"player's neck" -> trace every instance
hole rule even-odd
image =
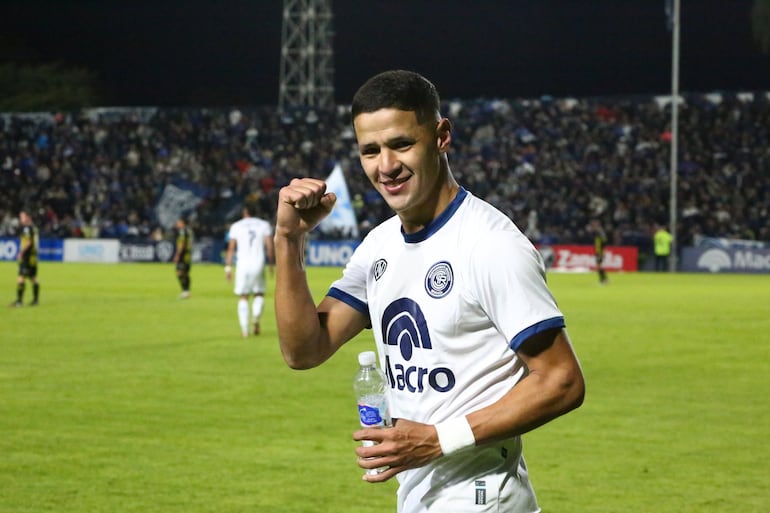
[[[408,234],[415,233],[423,229],[444,212],[454,199],[459,191],[459,185],[449,173],[447,180],[441,183],[437,191],[431,196],[431,200],[422,205],[419,212],[413,213],[405,212],[399,213],[404,233]]]

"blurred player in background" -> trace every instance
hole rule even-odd
[[[590,223],[590,229],[594,238],[594,250],[596,266],[600,284],[604,284],[608,283],[607,275],[604,266],[605,249],[608,243],[608,239],[601,223],[598,219],[592,219]]]
[[[18,269],[16,293],[16,300],[10,306],[21,308],[27,280],[32,282],[33,298],[29,305],[34,306],[38,305],[40,287],[37,278],[38,265],[39,237],[38,231],[27,211],[21,210],[19,216],[21,231],[19,245],[19,250],[17,258],[19,263]]]
[[[177,221],[175,226],[176,230],[176,249],[173,261],[174,261],[176,269],[176,275],[182,291],[179,298],[184,299],[190,298],[192,252],[194,236],[192,229],[188,226],[187,221],[181,216]]]
[[[317,306],[308,285],[303,263],[305,236],[333,210],[336,199],[322,180],[311,178],[294,179],[280,190],[275,233],[276,265],[275,309],[281,352],[290,368],[305,369],[320,365],[363,330],[370,328],[388,381],[393,427],[355,430],[352,439],[374,441],[375,445],[356,447],[359,466],[366,469],[386,467],[382,472],[362,476],[371,483],[398,478],[397,509],[402,513],[496,511],[510,513],[540,512],[523,457],[521,435],[581,405],[584,392],[583,375],[565,329],[565,320],[545,282],[545,268],[540,254],[507,216],[456,183],[448,162],[452,124],[439,113],[440,101],[435,88],[426,78],[408,71],[389,71],[371,78],[355,93],[351,108],[360,161],[366,176],[396,215],[372,229],[353,253],[341,276]]]
[[[225,273],[227,281],[231,281],[233,264],[236,263],[234,293],[239,296],[237,311],[242,337],[248,337],[250,325],[255,336],[260,333],[260,320],[263,310],[266,287],[265,268],[268,267],[273,273],[274,250],[271,225],[265,220],[257,217],[257,207],[252,203],[245,203],[242,212],[242,218],[231,225],[228,235],[228,244],[225,260]],[[253,296],[251,311],[249,307],[249,296]]]

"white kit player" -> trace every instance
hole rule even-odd
[[[450,170],[447,155],[451,140],[451,123],[439,114],[440,100],[433,84],[416,73],[398,70],[375,75],[360,88],[352,101],[352,115],[363,171],[396,215],[373,229],[357,247],[339,280],[333,283],[326,297],[316,306],[307,286],[302,260],[305,235],[332,210],[336,198],[320,179],[295,179],[279,192],[275,240],[276,260],[276,315],[281,350],[289,367],[303,369],[320,365],[362,330],[371,328],[390,388],[390,406],[394,427],[361,429],[353,433],[354,441],[373,440],[377,445],[356,448],[360,468],[386,468],[381,473],[362,476],[371,483],[398,478],[397,508],[400,513],[457,512],[535,513],[540,511],[523,458],[521,435],[581,405],[585,386],[582,372],[566,332],[564,318],[546,284],[544,264],[538,252],[507,216],[458,185]]]
[[[232,279],[232,266],[235,258],[235,270],[234,293],[239,296],[237,311],[242,337],[248,337],[250,329],[253,324],[252,332],[257,336],[260,332],[260,320],[262,313],[266,288],[265,266],[272,270],[274,251],[271,226],[268,222],[256,216],[256,206],[246,203],[243,209],[242,218],[231,225],[228,234],[229,241],[225,259],[225,274],[228,281]],[[249,306],[249,298],[253,296],[251,310]]]

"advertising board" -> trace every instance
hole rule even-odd
[[[583,272],[596,270],[596,264],[593,245],[542,245],[537,248],[542,255],[549,270],[563,272]],[[638,249],[634,246],[608,246],[605,250],[603,263],[605,270],[612,272],[623,271],[638,271]]]
[[[770,249],[763,248],[707,247],[687,247],[683,248],[680,266],[680,271],[691,272],[730,273],[746,273],[757,274],[770,273]]]
[[[306,249],[306,258],[305,263],[309,266],[344,266],[348,261],[353,252],[358,245],[360,241],[350,240],[310,240]]]
[[[117,263],[119,260],[119,252],[120,242],[115,239],[65,239],[64,244],[63,261],[69,262]]]

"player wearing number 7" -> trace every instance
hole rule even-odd
[[[266,286],[265,267],[273,273],[274,250],[271,226],[266,220],[256,217],[257,209],[254,204],[246,203],[242,210],[242,218],[231,225],[228,235],[229,240],[225,260],[225,278],[231,282],[233,265],[235,262],[235,272],[234,293],[239,296],[237,307],[237,313],[242,336],[248,337],[250,330],[257,336],[260,332],[260,320],[263,309]],[[253,295],[253,299],[250,310],[248,301]]]

